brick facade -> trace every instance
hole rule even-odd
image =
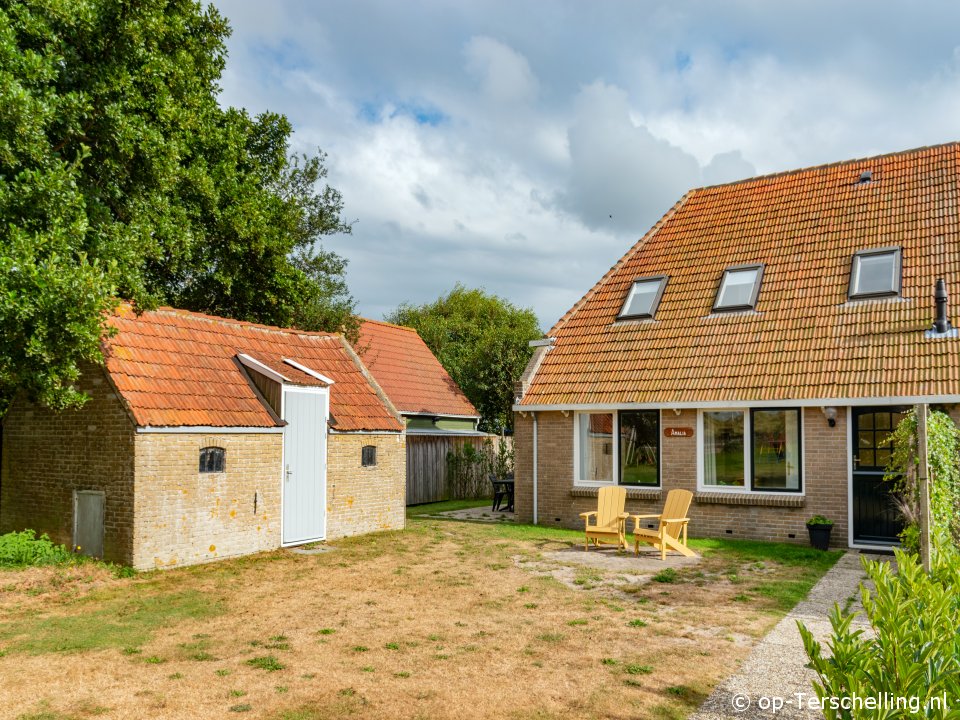
[[[283,437],[282,433],[220,434],[184,433],[145,433],[136,435],[133,564],[138,570],[186,565],[273,549],[280,546],[280,474]],[[199,473],[199,451],[205,447],[225,448],[225,471],[221,473]]]
[[[847,417],[846,408],[838,408],[836,426],[831,428],[820,408],[804,408],[803,415],[804,496],[769,493],[760,498],[744,495],[724,496],[717,492],[697,493],[697,436],[661,438],[661,490],[628,489],[627,512],[639,514],[660,512],[666,492],[673,488],[689,489],[697,496],[690,509],[690,532],[695,537],[728,537],[804,543],[808,542],[805,522],[813,514],[824,514],[836,522],[830,541],[837,547],[848,544],[848,498]],[[574,413],[538,412],[538,515],[540,523],[575,528],[584,526],[579,513],[596,509],[595,490],[573,486]],[[525,523],[533,520],[532,462],[533,422],[528,414],[515,416],[516,480],[516,507],[518,518]],[[697,427],[697,410],[683,410],[678,416],[670,409],[661,413],[662,426]]]
[[[83,408],[58,413],[27,401],[23,396],[15,400],[3,420],[2,463],[0,469],[0,533],[31,528],[69,547],[73,544],[73,494],[75,490],[94,490],[105,492],[104,527],[104,558],[109,561],[130,564],[133,558],[134,425],[100,367],[86,366],[76,387],[90,396]]]
[[[396,433],[368,434],[337,433],[329,435],[328,446],[327,487],[327,540],[375,531],[403,529],[405,522],[406,470],[406,454],[405,435]],[[367,445],[375,445],[377,465],[370,467],[361,466],[361,448]]]

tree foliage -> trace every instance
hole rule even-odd
[[[192,309],[282,325],[297,323],[311,329],[337,329],[352,316],[352,301],[343,282],[344,260],[313,245],[322,236],[350,230],[341,219],[341,196],[325,182],[324,156],[290,158],[291,127],[285,117],[267,112],[257,116],[217,105],[218,83],[225,61],[228,24],[212,6],[189,0],[130,2],[122,0],[11,0],[0,4],[0,252],[0,398],[20,387],[51,407],[67,407],[84,399],[71,388],[81,362],[98,360],[106,315],[122,297],[142,308],[165,302]]]
[[[512,427],[512,408],[515,387],[532,353],[528,342],[543,336],[533,310],[516,307],[508,301],[479,289],[468,289],[457,283],[451,292],[432,303],[417,306],[403,304],[386,317],[389,322],[414,327],[443,366],[468,397],[482,417],[482,429],[495,432]]]

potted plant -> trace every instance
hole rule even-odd
[[[822,515],[818,514],[810,518],[806,523],[812,547],[821,550],[826,551],[829,546],[830,536],[833,525],[833,521]]]

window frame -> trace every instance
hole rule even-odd
[[[855,300],[892,297],[900,297],[902,292],[902,248],[898,246],[888,246],[879,248],[873,248],[856,251],[852,257],[848,282],[848,300]],[[859,285],[859,263],[862,257],[878,256],[892,254],[894,258],[893,278],[895,287],[888,291],[864,292],[855,292],[855,276]]]
[[[803,451],[804,417],[803,407],[777,406],[775,407],[714,407],[698,409],[696,433],[697,441],[697,491],[701,492],[749,495],[782,494],[805,498],[805,455]],[[766,488],[758,489],[754,487],[753,434],[753,414],[755,410],[766,411],[797,411],[799,418],[798,434],[799,454],[799,490]],[[742,487],[731,486],[709,485],[705,483],[704,452],[704,416],[705,412],[739,412],[744,414],[744,483]]]
[[[634,279],[631,283],[626,297],[616,318],[617,321],[623,320],[640,319],[653,319],[655,316],[669,280],[669,275],[659,275],[655,276],[639,277]],[[657,281],[659,284],[654,296],[649,313],[642,313],[626,314],[626,310],[633,297],[635,289],[638,283],[651,282]]]
[[[205,446],[199,449],[198,462],[198,474],[217,474],[226,472],[226,448],[219,446]],[[204,470],[204,457],[209,451],[219,451],[214,457],[218,454],[220,459],[220,469]]]
[[[662,489],[662,408],[655,408],[637,409],[626,408],[622,409],[585,411],[573,411],[573,487],[596,488],[611,486],[618,486],[626,488],[657,490]],[[657,485],[624,484],[620,482],[621,454],[620,443],[620,412],[647,412],[657,412]],[[593,414],[612,414],[613,418],[612,425],[613,429],[611,438],[612,448],[612,472],[610,481],[584,480],[579,475],[581,454],[579,426],[580,422],[580,416]]]
[[[757,493],[780,493],[803,494],[804,490],[803,413],[800,407],[753,407],[749,410],[750,468],[750,491]],[[756,460],[753,446],[754,440],[753,434],[754,420],[754,413],[776,411],[781,412],[792,411],[796,413],[798,421],[797,428],[797,436],[799,464],[798,471],[798,489],[759,488],[755,486],[756,477],[755,464]]]
[[[712,308],[712,312],[733,312],[749,310],[755,310],[757,303],[763,279],[765,264],[761,263],[752,263],[726,267],[721,275],[721,277],[716,289],[714,302]],[[734,272],[745,271],[748,270],[756,270],[757,274],[751,295],[749,304],[731,305],[720,305],[721,295],[725,281],[729,273]]]
[[[377,445],[368,444],[361,447],[361,467],[377,467]],[[369,451],[372,451],[372,462],[367,462],[367,456]]]

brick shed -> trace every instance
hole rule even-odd
[[[934,295],[960,297],[960,144],[954,143],[690,190],[536,343],[515,404],[516,506],[520,519],[582,528],[578,513],[595,508],[599,487],[625,485],[630,513],[659,513],[668,490],[682,487],[694,493],[690,527],[692,535],[806,542],[805,520],[818,513],[835,520],[831,543],[867,549],[895,544],[902,525],[883,472],[891,454],[886,438],[912,404],[927,403],[960,417],[960,338],[950,322],[953,306],[939,317]]]
[[[405,514],[405,436],[402,418],[342,336],[277,328],[166,308],[138,315],[124,305],[110,321],[116,332],[106,342],[106,364],[85,367],[78,385],[90,398],[83,408],[57,413],[17,397],[3,420],[2,462],[0,466],[0,532],[30,528],[84,552],[143,569],[191,564],[325,539],[403,527]]]

